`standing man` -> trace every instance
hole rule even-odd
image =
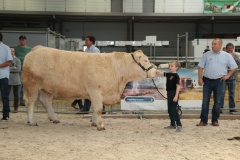
[[[25,55],[31,51],[31,47],[27,46],[27,39],[25,35],[21,35],[19,38],[19,45],[18,45],[14,47],[15,51],[15,56],[19,58],[21,62],[21,68],[22,68],[25,56],[27,56]],[[23,98],[23,87],[21,84],[20,91],[20,104],[21,106],[25,106],[25,104]],[[20,76],[21,78],[21,73]]]
[[[94,43],[95,45],[95,37],[93,36],[87,36],[85,39],[85,44],[87,47],[85,51],[85,52],[92,53],[100,53],[100,50],[96,47],[95,47]],[[90,110],[91,102],[90,100],[86,99],[85,99],[84,103],[84,107],[83,110],[88,112]],[[103,110],[105,110],[105,108],[103,105]],[[103,113],[105,113],[104,111]]]
[[[0,33],[0,88],[2,97],[3,111],[2,109],[3,117],[1,120],[8,120],[9,118],[10,107],[9,106],[9,97],[8,86],[9,72],[9,66],[11,65],[11,61],[13,60],[10,49],[8,46],[2,43],[3,37],[2,33]]]
[[[224,101],[225,93],[226,89],[228,89],[229,99],[229,106],[230,110],[228,111],[232,112],[236,112],[238,111],[234,109],[235,107],[235,102],[234,100],[235,96],[236,82],[238,75],[238,70],[234,70],[236,71],[226,80],[224,84],[223,91],[221,99],[221,109],[224,108]],[[240,64],[240,60],[238,56],[234,53],[234,45],[232,43],[228,43],[226,46],[226,52],[230,54],[234,59],[238,66]],[[220,113],[222,113],[222,110],[220,110]]]
[[[222,40],[218,38],[215,38],[212,42],[212,51],[209,51],[204,54],[201,60],[198,65],[198,83],[201,87],[203,84],[203,97],[201,114],[200,116],[201,120],[199,124],[196,125],[199,126],[206,126],[208,122],[209,103],[211,95],[212,91],[213,92],[214,98],[214,103],[212,111],[212,125],[215,126],[219,126],[218,121],[219,116],[220,112],[220,101],[224,84],[224,80],[225,81],[233,74],[237,67],[236,63],[231,55],[221,50],[222,46]],[[228,68],[230,69],[228,73]]]
[[[206,48],[203,53],[203,54],[209,51],[210,51],[209,46],[206,46]]]

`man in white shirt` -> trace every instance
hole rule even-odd
[[[3,117],[1,120],[8,120],[9,118],[9,114],[10,110],[9,103],[8,83],[9,75],[9,66],[11,65],[11,61],[13,60],[10,49],[8,46],[2,43],[3,37],[2,33],[0,33],[0,88],[2,96],[3,110],[2,109]]]

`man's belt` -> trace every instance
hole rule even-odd
[[[211,81],[218,81],[222,79],[223,78],[211,79],[203,76],[203,79]]]

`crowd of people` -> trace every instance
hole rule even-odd
[[[26,36],[22,35],[19,38],[19,45],[15,46],[12,46],[11,48],[3,43],[3,36],[1,32],[0,34],[0,84],[2,97],[3,107],[3,111],[2,109],[3,116],[2,120],[8,120],[9,118],[10,107],[9,104],[9,94],[11,90],[12,87],[13,91],[14,99],[13,106],[14,110],[13,113],[17,113],[18,111],[18,106],[20,105],[25,106],[23,99],[23,87],[21,84],[21,79],[20,81],[21,74],[21,70],[24,59],[27,53],[31,52],[31,47],[27,46],[27,40]],[[20,89],[20,95],[19,92],[19,87]],[[20,98],[20,102],[19,104],[19,100]]]
[[[212,42],[212,50],[207,46],[201,59],[198,65],[198,84],[203,87],[203,96],[201,113],[200,117],[200,121],[196,126],[206,126],[208,122],[209,104],[212,91],[214,96],[214,103],[212,111],[212,117],[211,121],[213,126],[219,126],[218,119],[224,105],[224,98],[226,89],[228,89],[229,95],[229,104],[230,112],[236,112],[234,99],[236,86],[236,82],[238,73],[237,68],[240,63],[240,59],[234,52],[234,46],[232,43],[228,43],[225,48],[226,52],[222,48],[222,40],[216,37]],[[8,120],[10,111],[9,100],[9,94],[12,87],[14,96],[13,107],[13,113],[17,113],[19,104],[20,105],[24,106],[23,95],[23,87],[21,84],[21,71],[25,56],[31,51],[31,47],[27,46],[27,37],[22,34],[19,38],[19,45],[15,46],[9,47],[3,43],[3,36],[0,32],[0,87],[2,96],[3,110],[2,109],[3,116],[2,120]],[[170,120],[170,125],[164,128],[167,129],[176,129],[176,132],[180,132],[182,128],[182,124],[177,109],[178,100],[180,88],[180,78],[176,71],[181,67],[179,61],[173,61],[169,63],[169,73],[163,72],[156,70],[157,75],[165,76],[167,80],[166,83],[168,111]],[[78,104],[80,111],[88,113],[92,102],[88,99],[83,100],[77,99],[72,102],[71,106],[77,109],[76,104]],[[95,37],[91,36],[87,36],[85,39],[85,44],[87,47],[85,52],[94,53],[100,53],[100,50],[95,45]],[[105,108],[103,105],[103,113],[105,113]]]

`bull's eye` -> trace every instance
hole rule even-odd
[[[148,62],[146,59],[145,62]]]

